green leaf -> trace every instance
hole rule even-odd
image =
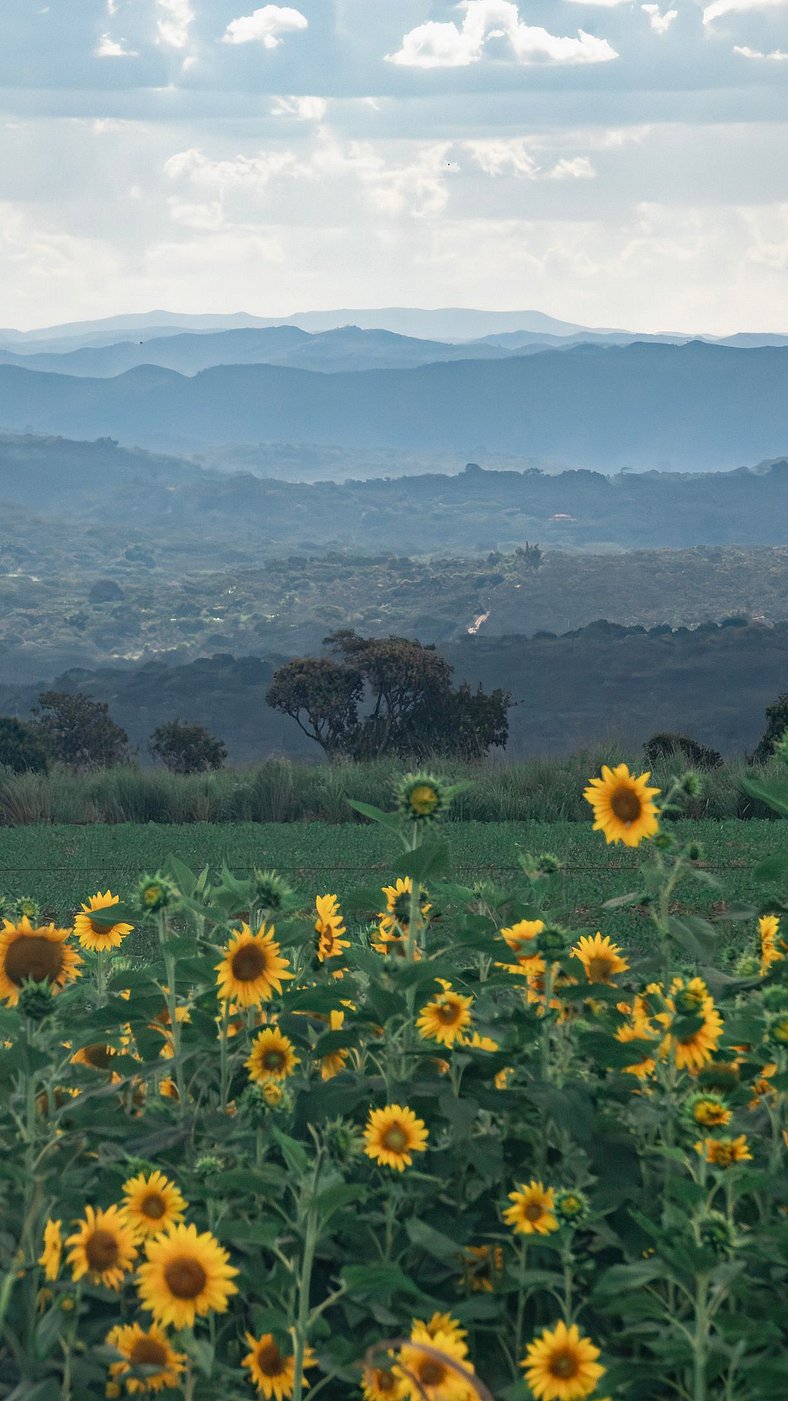
[[[398,813],[387,813],[373,805],[355,800],[347,799],[349,806],[363,816],[374,822],[393,830],[400,831],[402,824],[402,819]]]
[[[392,869],[395,876],[410,876],[414,882],[425,884],[431,879],[436,879],[448,873],[450,864],[450,852],[448,843],[441,841],[429,841],[423,843],[413,851],[407,852],[394,863]]]
[[[741,780],[741,786],[748,795],[761,801],[782,816],[788,816],[788,784],[779,780],[766,782],[758,781],[746,777]]]
[[[301,1177],[308,1169],[309,1159],[305,1149],[300,1143],[285,1134],[273,1124],[271,1130],[272,1137],[279,1147],[290,1171]]]
[[[456,1261],[462,1256],[462,1245],[441,1232],[437,1231],[425,1222],[417,1218],[410,1218],[406,1224],[406,1231],[412,1243],[417,1247],[444,1264]]]
[[[127,904],[121,902],[104,908],[91,911],[90,916],[91,923],[101,929],[107,929],[118,923],[129,923],[134,924],[140,921],[140,913]]]
[[[763,881],[784,882],[788,877],[788,853],[784,853],[768,856],[754,868],[753,874],[756,880]]]
[[[355,1299],[373,1298],[380,1294],[404,1293],[412,1297],[422,1297],[422,1292],[410,1277],[405,1274],[398,1266],[391,1264],[379,1265],[348,1265],[343,1269],[341,1279]]]

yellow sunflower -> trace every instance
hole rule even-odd
[[[514,964],[499,963],[499,967],[506,968],[514,974],[545,972],[546,962],[537,949],[536,940],[545,927],[543,920],[527,920],[523,919],[510,926],[501,929],[500,934],[507,946],[515,956],[516,960]]]
[[[257,1006],[270,1000],[275,992],[281,994],[283,981],[293,977],[288,961],[280,956],[279,945],[274,937],[274,929],[262,924],[255,935],[247,924],[243,923],[240,930],[233,935],[225,948],[223,960],[216,965],[218,994],[221,1001],[231,1001],[244,1008]]]
[[[371,948],[383,956],[390,955],[406,958],[408,954],[408,939],[407,934],[399,933],[389,928],[383,929],[382,922],[379,927],[378,940],[371,943]],[[420,961],[422,956],[421,948],[416,947],[412,950],[414,961]]]
[[[365,1131],[365,1154],[380,1164],[401,1172],[412,1163],[412,1153],[426,1151],[428,1132],[423,1121],[417,1118],[410,1108],[396,1105],[370,1111]]]
[[[68,942],[71,931],[57,928],[53,925],[33,926],[27,916],[22,916],[18,923],[3,919],[0,931],[0,998],[13,1008],[18,1002],[21,985],[30,979],[39,982],[48,982],[54,995],[76,978],[82,958]]]
[[[719,1168],[725,1169],[737,1163],[752,1160],[746,1135],[742,1134],[734,1138],[716,1138],[710,1137],[695,1144],[696,1150],[705,1158],[706,1162]]]
[[[492,1292],[498,1279],[502,1276],[504,1268],[504,1256],[502,1246],[466,1246],[461,1257],[463,1272],[458,1284],[472,1292]]]
[[[295,1054],[293,1043],[275,1027],[266,1027],[253,1041],[250,1055],[245,1064],[253,1081],[262,1085],[271,1080],[283,1080],[293,1074],[296,1066],[301,1062]]]
[[[451,983],[438,978],[437,981],[444,990],[423,1007],[416,1021],[416,1027],[423,1039],[432,1039],[450,1048],[471,1024],[470,1008],[473,1002],[473,996],[463,996],[453,991]]]
[[[119,896],[113,896],[108,889],[104,894],[100,892],[90,897],[87,904],[82,903],[81,912],[74,917],[74,932],[83,948],[97,952],[102,952],[109,949],[120,947],[124,938],[135,928],[132,924],[121,922],[107,926],[94,923],[90,917],[92,912],[107,909],[119,903]]]
[[[385,933],[396,934],[397,930],[407,933],[409,929],[413,883],[410,876],[403,878],[397,878],[395,885],[383,887],[382,892],[386,899],[386,911],[379,913],[381,935]],[[425,893],[422,891],[419,898],[420,918],[425,919],[431,909]]]
[[[221,1247],[210,1232],[198,1233],[196,1226],[178,1224],[165,1233],[145,1241],[146,1261],[138,1268],[137,1287],[142,1306],[152,1314],[157,1323],[177,1329],[193,1326],[195,1318],[213,1311],[221,1313],[226,1311],[229,1297],[238,1291],[233,1279],[239,1273],[229,1262],[228,1252]]]
[[[612,943],[610,937],[597,932],[593,938],[582,936],[570,952],[582,963],[588,983],[610,983],[615,976],[628,970],[630,965],[628,961],[622,957],[620,949]]]
[[[649,1022],[644,1019],[636,1019],[630,1023],[619,1027],[616,1032],[616,1039],[624,1045],[634,1041],[657,1041]],[[623,1073],[634,1075],[638,1079],[646,1079],[654,1073],[656,1066],[655,1057],[645,1054],[642,1060],[622,1067]]]
[[[435,1401],[467,1401],[470,1393],[468,1378],[473,1370],[468,1360],[466,1347],[453,1333],[439,1330],[431,1334],[425,1325],[415,1323],[411,1333],[411,1341],[401,1347],[396,1371],[405,1383],[405,1395],[412,1401]]]
[[[256,1339],[249,1333],[245,1333],[245,1340],[251,1351],[242,1360],[242,1365],[249,1370],[251,1379],[259,1391],[267,1398],[273,1398],[277,1401],[289,1401],[293,1394],[295,1378],[295,1359],[292,1353],[283,1354],[273,1335],[267,1333]],[[303,1370],[317,1366],[312,1349],[306,1347],[303,1362]],[[302,1373],[302,1385],[307,1388],[308,1382],[306,1375]]]
[[[328,894],[316,897],[316,918],[314,928],[318,936],[317,955],[320,962],[336,957],[341,956],[343,950],[349,947],[349,941],[342,937],[346,932],[336,895]]]
[[[361,1384],[364,1401],[403,1401],[407,1394],[407,1387],[403,1378],[397,1375],[391,1367],[366,1367],[363,1374]]]
[[[71,1247],[66,1258],[76,1283],[86,1275],[92,1284],[101,1284],[110,1289],[119,1290],[125,1275],[132,1267],[137,1251],[134,1236],[120,1209],[114,1205],[105,1210],[96,1210],[88,1204],[85,1209],[85,1219],[80,1222],[77,1230],[64,1242]]]
[[[704,1128],[717,1128],[726,1127],[732,1118],[732,1111],[719,1096],[710,1094],[701,1094],[694,1097],[689,1103],[689,1113],[694,1122]]]
[[[761,946],[761,957],[760,972],[761,976],[765,976],[772,964],[783,959],[783,954],[776,946],[780,923],[779,918],[773,915],[767,915],[759,918],[758,924]]]
[[[43,1267],[46,1280],[53,1281],[57,1278],[60,1268],[63,1245],[63,1240],[61,1230],[62,1220],[55,1221],[50,1218],[45,1224],[44,1231],[43,1251],[37,1262]]]
[[[601,1352],[589,1339],[582,1335],[575,1324],[568,1328],[562,1320],[552,1329],[544,1329],[540,1337],[530,1344],[522,1364],[528,1385],[538,1401],[579,1401],[592,1393],[607,1369],[596,1361]]]
[[[86,1066],[91,1069],[104,1071],[111,1069],[111,1059],[118,1054],[117,1048],[101,1042],[90,1044],[79,1049],[70,1057],[70,1064]]]
[[[602,777],[591,779],[583,794],[593,809],[595,819],[593,829],[603,831],[607,844],[619,842],[635,848],[643,839],[655,836],[659,829],[658,811],[652,799],[662,790],[648,786],[649,772],[645,772],[638,777],[631,775],[627,764],[621,764],[612,770],[606,765],[602,765]]]
[[[156,1235],[182,1220],[187,1204],[180,1191],[161,1171],[156,1170],[148,1174],[142,1173],[128,1179],[123,1186],[123,1209],[127,1220],[139,1238]]]
[[[328,1081],[341,1072],[344,1068],[350,1053],[346,1048],[340,1048],[323,1056],[320,1061],[321,1077],[324,1081]],[[338,1031],[343,1028],[345,1016],[344,1011],[336,1010],[330,1010],[330,1031]]]
[[[716,1010],[713,999],[702,979],[694,978],[685,986],[682,979],[675,979],[671,989],[670,1003],[675,1010],[671,1023],[670,1044],[678,1068],[694,1073],[713,1058],[724,1029],[723,1019]],[[681,1030],[681,1021],[690,1018],[690,1029]]]
[[[127,1394],[141,1394],[179,1388],[181,1375],[186,1369],[187,1359],[185,1354],[175,1352],[165,1332],[154,1323],[146,1330],[136,1323],[129,1325],[119,1325],[110,1330],[106,1338],[106,1344],[122,1354],[122,1360],[111,1364],[108,1371],[115,1384],[125,1383]],[[136,1369],[145,1369],[142,1375],[134,1376]]]
[[[453,1318],[451,1314],[435,1312],[428,1321],[413,1319],[413,1330],[424,1330],[431,1338],[435,1338],[439,1333],[449,1335],[458,1346],[462,1349],[463,1355],[467,1355],[467,1345],[465,1341],[467,1337],[467,1330],[463,1329],[459,1321]],[[415,1334],[412,1330],[411,1337]]]
[[[527,1185],[523,1184],[519,1189],[509,1193],[509,1197],[513,1204],[503,1212],[503,1217],[516,1233],[547,1235],[559,1229],[559,1222],[554,1214],[555,1202],[555,1193],[553,1188],[545,1188],[541,1182],[533,1180]]]

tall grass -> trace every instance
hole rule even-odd
[[[369,763],[308,764],[277,757],[250,769],[227,769],[209,774],[178,776],[163,770],[146,770],[125,766],[80,776],[58,766],[47,775],[19,774],[0,768],[0,826],[21,826],[44,823],[103,824],[134,823],[186,824],[196,822],[345,822],[355,820],[348,799],[355,798],[383,808],[390,808],[404,765],[394,759]],[[544,822],[589,820],[590,810],[581,795],[588,778],[604,763],[626,761],[639,772],[643,766],[641,757],[611,743],[564,758],[538,758],[520,763],[469,764],[438,761],[428,767],[452,781],[471,780],[451,808],[453,820],[502,821],[530,820]],[[744,794],[741,777],[776,770],[777,764],[759,770],[736,761],[704,774],[702,795],[693,801],[687,815],[699,819],[770,817],[770,811]],[[664,757],[654,779],[663,788],[687,766],[680,753]]]

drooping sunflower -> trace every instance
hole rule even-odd
[[[85,1209],[85,1219],[79,1223],[78,1228],[64,1243],[71,1248],[66,1256],[75,1283],[87,1275],[91,1283],[101,1284],[110,1289],[119,1290],[126,1274],[132,1268],[137,1252],[137,1245],[132,1231],[119,1208],[114,1205],[105,1210],[96,1210],[88,1204]]]
[[[513,1205],[503,1211],[503,1218],[516,1233],[547,1235],[559,1229],[559,1222],[554,1213],[555,1203],[555,1192],[553,1188],[545,1188],[541,1182],[533,1179],[528,1185],[522,1184],[518,1190],[508,1193]]]
[[[417,1152],[426,1152],[428,1132],[423,1121],[417,1118],[410,1108],[397,1105],[389,1105],[384,1108],[370,1111],[365,1131],[365,1154],[377,1162],[400,1172],[412,1164],[412,1153]]]
[[[705,1158],[706,1162],[718,1168],[725,1169],[737,1163],[748,1161],[752,1159],[746,1135],[742,1134],[734,1138],[717,1138],[709,1137],[695,1145],[697,1151]]]
[[[348,1049],[340,1047],[336,1050],[327,1054],[321,1058],[320,1063],[321,1077],[324,1082],[333,1078],[343,1070],[350,1053]],[[337,1031],[342,1030],[345,1018],[345,1012],[340,1010],[332,1009],[330,1013],[330,1031]]]
[[[317,956],[321,963],[328,959],[341,956],[343,950],[349,947],[349,940],[342,938],[346,933],[346,928],[343,922],[337,896],[332,893],[316,897],[316,918],[314,926],[317,937]]]
[[[545,1328],[540,1337],[530,1344],[522,1364],[528,1384],[538,1401],[577,1401],[590,1395],[607,1369],[596,1361],[601,1351],[588,1338],[582,1335],[576,1323],[569,1328],[560,1320],[553,1329]]]
[[[91,913],[100,910],[105,910],[119,903],[119,896],[113,896],[108,889],[104,894],[100,892],[90,897],[87,904],[83,903],[74,921],[74,932],[83,948],[97,952],[119,947],[125,937],[135,928],[132,924],[120,922],[107,926],[95,923],[91,918]]]
[[[38,1264],[43,1267],[45,1277],[47,1281],[54,1281],[59,1275],[63,1245],[63,1240],[61,1231],[62,1221],[49,1218],[45,1224],[42,1255],[38,1258]]]
[[[602,830],[607,843],[621,842],[635,848],[643,839],[655,836],[659,829],[658,810],[652,799],[662,790],[648,786],[650,770],[635,778],[626,764],[620,764],[614,770],[603,764],[600,778],[590,779],[583,796],[593,808],[594,818],[593,830]]]
[[[256,1339],[248,1331],[244,1337],[251,1351],[242,1360],[242,1365],[249,1370],[251,1379],[264,1397],[278,1401],[289,1401],[293,1394],[295,1378],[295,1359],[293,1353],[283,1353],[272,1334],[267,1333]],[[305,1374],[306,1369],[316,1366],[313,1350],[306,1347],[303,1362],[302,1385],[308,1387],[308,1380]]]
[[[110,1330],[106,1338],[106,1344],[122,1354],[122,1360],[112,1363],[109,1369],[110,1378],[117,1384],[125,1383],[127,1394],[140,1394],[178,1388],[187,1363],[186,1355],[174,1350],[165,1332],[154,1323],[146,1330],[136,1323],[129,1325],[119,1325]],[[145,1369],[142,1375],[133,1375],[137,1369]]]
[[[723,1019],[715,1008],[713,999],[702,979],[694,978],[685,986],[682,979],[675,979],[671,989],[671,1002],[675,1010],[670,1025],[670,1045],[678,1068],[694,1073],[711,1060],[724,1030]]]
[[[280,947],[274,936],[273,925],[269,929],[263,923],[255,934],[247,924],[243,923],[240,930],[233,934],[225,949],[222,961],[216,965],[219,1000],[233,1002],[244,1008],[258,1006],[272,999],[274,993],[282,994],[282,981],[293,978],[288,960],[280,956]]]
[[[143,1238],[161,1233],[183,1219],[187,1203],[178,1188],[159,1169],[147,1174],[142,1172],[128,1179],[123,1186],[123,1209],[127,1220],[137,1235]]]
[[[198,1233],[195,1225],[178,1224],[165,1233],[145,1240],[146,1261],[137,1270],[137,1286],[141,1304],[152,1314],[157,1323],[177,1329],[193,1326],[195,1318],[213,1311],[221,1313],[226,1311],[230,1296],[238,1292],[233,1279],[239,1273],[229,1262],[229,1255],[210,1232]]]
[[[397,930],[407,932],[410,924],[413,883],[410,876],[397,878],[395,885],[383,887],[382,892],[386,899],[386,910],[379,914],[381,934],[385,933],[396,934]],[[419,898],[419,909],[423,921],[432,909],[425,892],[421,891]]]
[[[392,1367],[382,1366],[366,1367],[363,1374],[361,1384],[364,1401],[403,1401],[407,1394],[407,1388],[404,1379],[396,1374]]]
[[[18,1005],[21,986],[28,980],[49,983],[53,994],[59,992],[66,984],[75,980],[82,959],[69,942],[70,931],[51,925],[32,925],[28,917],[23,915],[17,923],[4,919],[0,931],[0,998],[11,1007]]]
[[[425,1395],[429,1401],[466,1401],[470,1394],[468,1376],[474,1371],[467,1357],[467,1348],[453,1333],[439,1330],[431,1334],[424,1325],[416,1323],[411,1332],[411,1341],[401,1347],[396,1371],[405,1383],[405,1395],[412,1401],[422,1401]]]
[[[579,960],[583,967],[589,983],[610,983],[615,976],[628,970],[630,965],[628,961],[622,957],[620,948],[613,944],[609,936],[603,937],[599,931],[593,938],[586,936],[581,937],[571,951],[572,955]]]
[[[269,1080],[283,1080],[293,1074],[296,1066],[300,1063],[291,1040],[275,1027],[266,1027],[253,1041],[250,1055],[245,1063],[253,1082],[263,1085]]]
[[[423,1007],[416,1021],[416,1027],[423,1039],[432,1039],[450,1048],[471,1025],[471,1014],[470,1009],[473,1002],[473,996],[463,996],[453,991],[451,983],[443,979],[436,979],[443,990]]]

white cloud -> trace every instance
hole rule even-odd
[[[523,139],[486,139],[463,142],[463,149],[468,151],[474,164],[486,174],[496,176],[505,174],[528,177],[533,176],[538,168],[537,163],[527,150]]]
[[[732,51],[748,59],[774,61],[788,61],[788,52],[777,49],[767,52],[756,50],[746,46],[741,46],[735,45]]]
[[[706,6],[703,11],[703,24],[707,25],[730,13],[764,8],[775,8],[785,4],[787,0],[712,0],[712,3]]]
[[[462,0],[457,8],[465,12],[462,23],[429,21],[404,34],[400,50],[386,56],[389,61],[406,67],[429,68],[463,67],[480,61],[491,38],[508,40],[515,58],[522,63],[591,63],[608,61],[619,56],[608,41],[579,30],[576,37],[554,35],[542,27],[528,25],[520,19],[518,5],[511,0]]]
[[[189,28],[196,17],[189,0],[157,0],[157,6],[160,13],[157,19],[157,30],[158,42],[177,49],[183,49],[188,45]]]
[[[642,11],[649,15],[651,29],[658,33],[666,33],[678,15],[678,9],[669,9],[664,14],[658,4],[650,3],[641,5]]]
[[[596,178],[597,172],[589,158],[582,156],[572,158],[561,158],[547,173],[546,178],[555,180],[578,179],[583,180]]]
[[[275,116],[289,116],[301,121],[323,121],[328,109],[328,101],[321,96],[278,96],[274,98],[271,114]]]
[[[168,158],[163,167],[165,175],[173,181],[184,179],[199,188],[222,191],[233,188],[263,189],[274,176],[285,174],[297,175],[304,172],[293,152],[289,150],[261,152],[254,156],[239,155],[231,159],[213,160],[197,148],[189,148]]]
[[[254,10],[252,14],[234,19],[227,26],[222,42],[230,44],[242,44],[250,42],[260,42],[266,49],[274,49],[282,43],[280,35],[306,29],[309,21],[298,9],[269,4],[261,8]]]
[[[108,33],[103,33],[98,45],[94,52],[95,57],[137,57],[138,53],[125,47],[126,40],[115,41]]]
[[[612,8],[622,4],[626,4],[631,3],[631,0],[569,0],[569,3],[584,4],[600,8]]]

